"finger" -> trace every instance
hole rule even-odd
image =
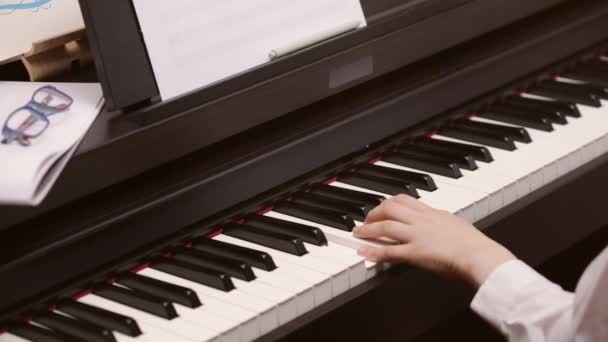
[[[407,242],[411,241],[412,235],[411,227],[405,224],[396,221],[392,221],[383,221],[362,225],[353,229],[353,233],[356,237],[366,239],[371,239],[388,238],[400,242]]]
[[[413,197],[408,195],[402,194],[396,196],[392,198],[391,199],[414,210],[421,211],[428,211],[433,209],[433,208]]]
[[[363,247],[358,250],[359,255],[365,258],[369,261],[376,262],[387,262],[391,263],[404,262],[408,262],[410,257],[410,249],[409,245],[400,245],[398,246],[370,247]]]
[[[365,220],[366,224],[383,221],[390,220],[408,224],[411,223],[412,218],[415,214],[414,210],[392,199],[390,199],[385,201],[368,213],[368,214]]]

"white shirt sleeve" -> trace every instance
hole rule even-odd
[[[480,288],[471,304],[472,309],[497,328],[513,342],[525,342],[566,341],[583,342],[608,341],[608,248],[587,268],[580,281],[575,294],[565,291],[539,274],[521,261],[516,260],[505,263],[492,273]]]

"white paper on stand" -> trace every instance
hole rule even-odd
[[[80,142],[100,111],[103,104],[102,90],[99,84],[93,83],[43,83],[21,82],[6,82],[0,81],[0,132],[10,114],[15,110],[27,104],[36,90],[46,85],[51,85],[72,97],[74,101],[69,110],[49,116],[50,124],[43,134],[30,140],[31,146],[22,146],[15,141],[9,144],[0,144],[0,204],[21,205],[38,205],[48,193]],[[90,175],[80,175],[85,178]]]
[[[322,37],[324,32],[332,32],[335,28],[355,22],[360,23],[360,27],[366,26],[366,19],[359,0],[188,0],[172,1],[150,0],[133,0],[134,4],[160,92],[163,101],[222,80],[269,62],[269,54],[273,51],[300,41],[306,41],[312,37]]]

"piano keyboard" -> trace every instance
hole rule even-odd
[[[0,341],[93,341],[97,342],[156,341],[198,342],[207,341],[237,342],[254,340],[375,276],[385,266],[367,262],[355,253],[360,246],[386,243],[381,241],[365,241],[352,237],[351,230],[363,221],[368,212],[384,200],[402,193],[411,195],[432,206],[446,210],[475,222],[608,152],[608,62],[602,59],[586,63],[560,77],[542,82],[527,90],[458,120],[425,137],[413,137],[393,146],[368,163],[345,171],[330,181],[303,189],[265,211],[224,226],[213,236],[200,237],[126,274],[118,274],[106,283],[12,326],[0,334]]]

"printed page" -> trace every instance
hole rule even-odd
[[[11,59],[19,55],[29,52],[32,47],[32,43],[45,40],[84,28],[81,11],[77,0],[0,0],[0,62]]]
[[[103,97],[100,85],[96,83],[53,83],[7,82],[0,81],[0,157],[2,168],[0,168],[0,204],[27,205],[37,205],[44,199],[75,149],[99,113],[103,104]],[[62,110],[53,111],[35,103],[46,103]],[[38,118],[32,114],[34,109],[46,118]],[[56,95],[54,89],[66,95],[65,99]],[[50,97],[44,90],[53,87]],[[68,106],[62,107],[62,103],[72,103]]]
[[[335,31],[337,27],[346,27],[350,22],[361,27],[366,25],[365,17],[359,0],[188,0],[172,1],[150,0],[133,0],[135,7],[162,98],[165,100],[217,82],[268,62],[271,51],[287,46],[293,46],[294,42],[311,41],[311,37],[323,37],[323,33]]]

